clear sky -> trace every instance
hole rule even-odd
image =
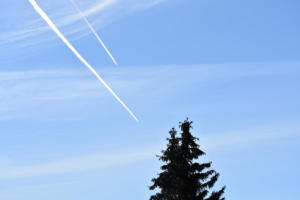
[[[27,0],[0,1],[0,200],[87,200],[110,199],[147,200],[152,193],[148,189],[152,179],[159,171],[160,164],[155,156],[165,147],[169,129],[188,117],[194,121],[193,134],[200,138],[200,146],[208,154],[199,161],[212,161],[214,169],[221,174],[217,187],[227,185],[225,197],[232,200],[284,200],[292,200],[298,198],[300,171],[300,90],[300,2],[296,0],[226,0],[76,0],[120,65],[115,66],[90,31],[69,0],[36,0],[63,33],[134,112],[141,121],[137,124],[123,108],[46,25]]]

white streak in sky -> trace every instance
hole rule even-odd
[[[58,29],[55,25],[47,15],[38,5],[35,0],[29,0],[29,1],[38,13],[46,22],[49,26],[58,36],[68,47],[83,64],[92,72],[105,87],[119,102],[129,113],[137,122],[139,121],[135,115],[133,113],[126,105],[116,94],[106,83],[100,76],[93,68],[79,53],[72,45],[64,36]]]
[[[86,17],[75,2],[74,0],[71,0],[72,3],[75,8],[79,13],[82,17],[90,29],[91,31],[94,35],[105,50],[106,52],[114,63],[115,65],[119,65],[118,64],[115,59],[110,52],[100,37],[95,30]]]

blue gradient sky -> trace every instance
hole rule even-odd
[[[300,78],[300,2],[295,0],[255,0],[249,1],[185,0],[76,0],[82,9],[89,13],[88,17],[120,65],[116,68],[79,16],[68,0],[37,0],[39,4],[77,49],[95,68],[135,113],[141,122],[137,124],[85,67],[77,59],[46,25],[26,0],[0,1],[0,196],[0,200],[39,200],[126,199],[135,200],[148,199],[151,194],[147,187],[159,171],[160,163],[155,156],[164,148],[168,130],[189,116],[194,122],[193,134],[200,138],[201,147],[208,154],[200,161],[213,161],[213,166],[221,175],[217,187],[227,185],[226,198],[234,200],[296,199],[298,195],[298,180],[300,176],[300,162],[298,154],[300,150],[300,96],[299,92]]]

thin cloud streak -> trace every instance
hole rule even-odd
[[[97,28],[110,24],[117,19],[124,15],[142,10],[148,9],[160,3],[165,2],[162,0],[134,0],[130,1],[108,0],[93,0],[94,3],[86,3],[85,7],[81,12],[86,16],[97,16],[93,23],[94,27],[96,23]],[[48,35],[50,28],[42,24],[42,20],[36,19],[32,19],[32,16],[22,16],[22,23],[13,24],[13,19],[11,22],[12,27],[16,27],[13,31],[2,32],[0,35],[0,45],[8,45],[12,48],[22,48],[54,40],[54,36]],[[82,17],[79,13],[74,14],[73,9],[70,9],[71,6],[60,1],[49,1],[48,5],[50,10],[54,5],[57,8],[55,13],[51,13],[52,18],[60,28],[66,28],[65,36],[72,36],[72,40],[77,40],[88,35],[90,32],[87,27],[83,27],[78,24]]]
[[[104,169],[113,166],[118,166],[134,162],[146,160],[153,158],[158,149],[143,149],[141,152],[141,150],[129,152],[116,153],[100,154],[79,157],[73,158],[41,164],[29,166],[11,167],[4,169],[0,169],[0,180],[7,179],[11,179],[31,177],[42,176],[63,174],[70,173],[80,173],[89,171],[94,170]]]
[[[108,0],[101,2],[97,4],[96,4],[89,9],[88,9],[84,11],[80,11],[82,10],[78,8],[78,10],[80,10],[79,14],[75,14],[69,17],[65,18],[62,22],[63,25],[68,25],[66,24],[74,23],[76,21],[80,20],[82,17],[82,15],[87,16],[93,15],[98,13],[98,12],[102,11],[107,8],[111,6],[116,3],[117,3],[117,0]],[[71,0],[74,6],[77,7],[78,7],[76,3],[75,2]]]
[[[106,46],[103,41],[97,33],[86,17],[79,7],[78,6],[74,0],[71,0],[72,4],[76,10],[77,10],[84,20],[90,29],[91,31],[97,39],[101,45],[105,50],[106,52],[109,56],[115,65],[118,65],[117,61],[115,59],[112,55],[111,53]]]
[[[64,36],[57,28],[55,25],[47,15],[38,5],[35,1],[36,0],[29,0],[29,1],[32,5],[34,8],[39,14],[47,23],[51,28],[58,36],[68,47],[84,65],[92,72],[105,87],[115,98],[127,111],[137,122],[139,121],[137,118],[124,102],[120,99],[117,95],[107,84],[94,69],[79,53]]]
[[[274,140],[281,140],[282,138],[286,138],[293,137],[299,135],[300,127],[299,123],[299,119],[295,119],[285,123],[277,123],[251,128],[244,128],[241,130],[233,130],[225,132],[217,133],[211,133],[208,135],[201,136],[200,141],[200,145],[207,149],[212,150],[216,149],[235,148],[246,147],[246,146],[254,143],[258,143],[262,141],[269,140],[267,141]]]
[[[110,94],[105,92],[105,88],[98,84],[98,80],[91,76],[89,71],[79,67],[79,64],[67,70],[62,69],[63,65],[48,65],[46,64],[41,67],[45,69],[25,70],[0,71],[0,120],[62,120],[83,120],[90,119],[94,116],[105,118],[115,117],[123,113],[116,107],[108,110],[107,104],[112,106],[116,102],[111,101]],[[256,63],[252,65],[239,64],[235,65],[193,65],[171,66],[137,66],[133,67],[125,66],[121,68],[112,68],[100,67],[96,69],[116,90],[126,94],[126,97],[135,107],[140,112],[146,113],[153,109],[149,104],[149,98],[153,107],[163,104],[168,98],[176,96],[183,89],[193,87],[200,91],[210,87],[210,85],[218,85],[229,80],[252,79],[263,77],[267,79],[271,77],[280,77],[299,73],[299,63],[284,63],[280,64],[264,63]],[[74,113],[84,113],[89,109],[89,115],[79,115]],[[96,105],[100,109],[94,110],[92,107]],[[220,105],[214,103],[214,107]],[[60,111],[54,113],[55,109]],[[44,108],[42,112],[40,106]],[[204,111],[210,113],[210,110]],[[135,94],[139,94],[138,98]]]
[[[135,149],[128,151],[122,151],[111,153],[96,154],[63,159],[41,164],[22,166],[13,166],[13,162],[9,160],[4,168],[0,169],[0,180],[18,179],[32,177],[53,175],[81,173],[105,169],[113,166],[118,167],[128,164],[132,164],[132,163],[156,159],[155,156],[163,148],[165,148],[165,142],[160,144],[155,144],[146,148]],[[244,148],[267,141],[276,140],[281,140],[284,138],[290,138],[299,135],[298,133],[300,129],[299,120],[294,120],[294,122],[284,123],[281,124],[277,123],[250,129],[246,128],[237,131],[231,130],[222,133],[214,134],[208,137],[202,136],[199,143],[206,152],[206,148],[212,151],[219,151],[220,147],[224,150],[234,147],[236,149]]]
[[[167,0],[154,0],[154,1],[149,3],[149,4],[146,6],[150,8],[158,5],[166,1]]]

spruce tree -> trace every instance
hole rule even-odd
[[[167,138],[168,143],[166,150],[162,150],[162,155],[157,157],[164,163],[161,167],[162,172],[158,174],[157,178],[152,179],[153,185],[149,187],[150,190],[159,189],[159,192],[151,196],[149,200],[226,200],[222,196],[225,190],[225,185],[221,190],[210,192],[218,179],[219,175],[215,170],[210,169],[211,165],[211,162],[207,163],[198,163],[197,159],[205,154],[199,147],[199,145],[195,142],[199,139],[195,137],[190,133],[192,122],[187,119],[182,123],[180,124],[181,132],[179,138],[175,129],[173,127],[169,133],[171,138]]]

